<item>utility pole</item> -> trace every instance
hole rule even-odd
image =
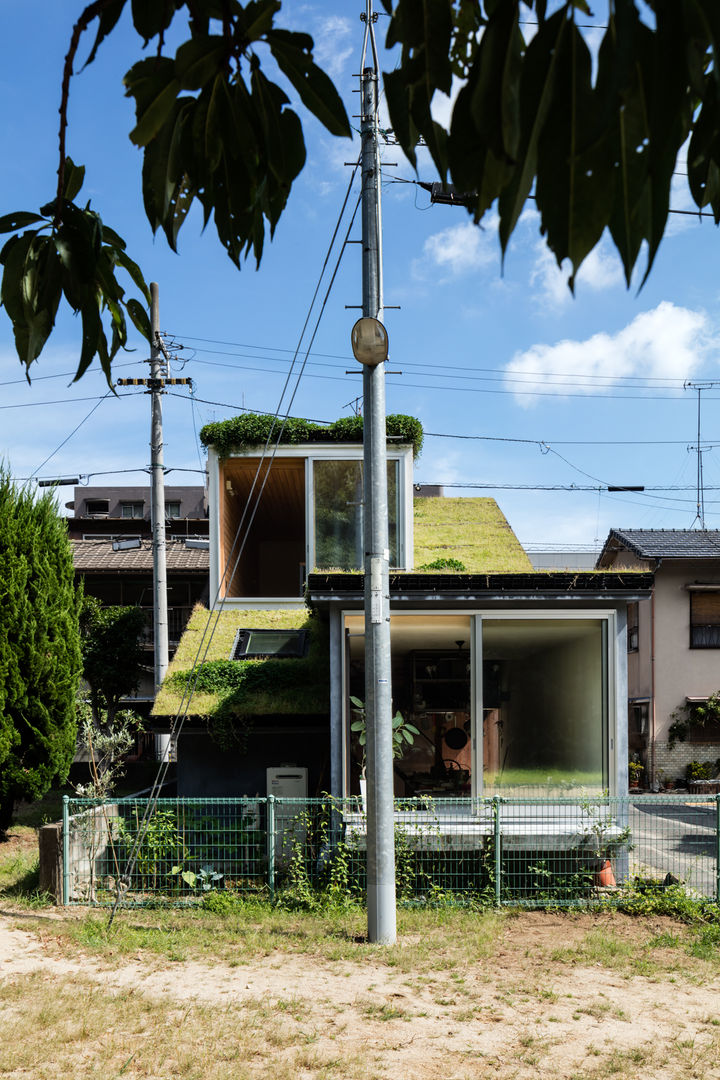
[[[367,762],[367,871],[368,941],[392,945],[396,939],[395,861],[394,842],[394,795],[389,576],[389,548],[385,390],[385,360],[387,356],[387,336],[382,323],[382,245],[380,199],[380,163],[378,145],[378,68],[372,0],[366,0],[365,25],[361,71],[362,273],[362,318],[353,330],[353,352],[363,365],[364,467],[364,595],[366,744]],[[366,66],[368,43],[372,54],[372,65]],[[366,331],[369,336],[367,352],[362,349]]]
[[[151,300],[151,338],[150,377],[146,379],[117,379],[117,385],[145,385],[151,398],[151,427],[150,438],[151,460],[151,520],[153,563],[153,623],[154,645],[154,688],[157,693],[166,673],[168,665],[168,626],[167,603],[166,546],[162,405],[161,396],[166,385],[191,384],[191,380],[186,378],[168,378],[167,358],[160,332],[159,313],[159,285],[154,282],[150,284]]]
[[[168,668],[168,633],[164,470],[161,387],[162,378],[169,375],[161,346],[159,312],[159,285],[153,281],[150,285],[151,297],[151,349],[150,362],[151,430],[150,446],[151,452],[151,521],[153,552],[153,611],[154,633],[154,678],[156,695]]]

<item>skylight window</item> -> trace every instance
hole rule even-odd
[[[294,629],[238,629],[230,658],[236,660],[270,657],[303,657],[307,650],[306,631]]]

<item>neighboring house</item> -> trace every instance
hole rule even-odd
[[[530,794],[627,790],[626,605],[650,597],[651,573],[536,573],[493,498],[448,498],[415,489],[411,470],[421,434],[401,417],[388,419],[388,462],[390,495],[392,672],[394,704],[420,731],[395,770],[397,794]],[[350,730],[355,714],[350,697],[364,698],[361,422],[307,430],[302,440],[292,428],[274,456],[256,512],[252,495],[265,471],[259,417],[206,427],[201,436],[209,445],[211,595],[220,595],[220,619],[197,610],[154,707],[153,716],[170,718],[180,706],[200,644],[208,662],[198,672],[198,692],[178,746],[179,791],[223,795],[264,793],[268,767],[307,769],[309,795],[325,790],[339,795],[358,792],[360,752]]]
[[[687,707],[704,700],[720,688],[720,530],[662,530],[612,529],[596,565],[601,570],[651,570],[655,580],[653,595],[628,607],[628,687],[630,750],[646,765],[652,783],[684,777],[689,761],[713,761],[720,756],[720,724],[690,725],[685,741],[671,739],[671,728],[675,719],[687,715]]]
[[[96,597],[107,605],[140,606],[146,613],[147,623],[145,675],[133,701],[149,703],[154,699],[153,565],[149,487],[119,487],[75,487],[74,501],[65,505],[74,515],[68,519],[68,531],[73,547],[76,577],[82,580],[86,594]],[[166,560],[167,566],[169,651],[173,654],[196,602],[207,602],[209,561],[207,503],[204,487],[168,487],[166,491]]]

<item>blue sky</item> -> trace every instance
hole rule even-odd
[[[495,496],[522,542],[537,546],[592,545],[614,527],[691,527],[696,516],[697,393],[682,384],[718,379],[720,236],[711,221],[674,213],[650,279],[641,291],[625,288],[618,258],[604,241],[580,271],[575,300],[539,236],[537,216],[529,209],[518,226],[503,270],[491,214],[479,230],[460,209],[433,205],[413,180],[437,178],[422,151],[417,175],[394,146],[387,146],[383,189],[386,323],[391,343],[387,386],[387,410],[418,416],[428,434],[415,479],[446,485],[446,494]],[[306,126],[308,161],[258,272],[248,262],[239,273],[195,214],[180,233],[178,256],[151,235],[140,200],[141,155],[126,136],[133,124],[132,102],[123,96],[122,75],[142,54],[126,18],[91,67],[72,80],[68,153],[88,168],[83,195],[128,242],[128,251],[160,286],[161,324],[169,340],[183,346],[173,374],[193,377],[195,401],[182,389],[164,399],[165,455],[169,483],[198,482],[203,459],[195,434],[205,422],[232,417],[240,406],[276,411],[348,186],[359,141],[335,140],[297,108]],[[71,386],[80,340],[79,321],[63,315],[28,387],[13,347],[10,323],[0,310],[0,451],[14,477],[84,475],[92,483],[142,483],[149,456],[149,402],[141,391],[108,396],[103,376],[95,371]],[[79,5],[69,0],[28,0],[22,5],[1,0],[0,28],[5,45],[2,69],[2,213],[38,207],[54,194],[62,62]],[[325,422],[349,413],[362,385],[348,342],[360,299],[360,249],[346,247],[290,412]],[[316,55],[340,86],[350,115],[358,112],[357,78],[362,32],[360,0],[286,3],[284,26],[307,29],[316,39]],[[701,392],[706,525],[720,525],[720,473],[719,386]],[[136,340],[136,351],[118,357],[117,376],[143,375],[147,346]],[[635,484],[677,490],[611,495],[597,487]],[[680,175],[671,202],[678,211],[691,206]],[[526,487],[572,486],[596,490],[538,491]],[[386,20],[381,14],[377,37],[384,42]]]

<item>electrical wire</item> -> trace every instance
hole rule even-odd
[[[113,394],[113,390],[109,389],[106,394],[102,397],[59,445],[43,461],[31,474],[31,479],[35,477],[38,472],[61,450],[73,436],[108,397]]]
[[[268,437],[260,457],[248,498],[243,509],[216,593],[211,605],[208,620],[202,634],[180,703],[170,728],[170,741],[179,737],[195,691],[201,667],[206,658],[219,621],[221,610],[219,602],[224,583],[234,577],[244,550],[246,540],[259,505],[275,454],[287,421],[287,414],[278,428],[265,473],[253,505],[252,499],[263,464],[267,461],[269,444],[289,385],[290,373],[288,373]],[[146,834],[167,774],[170,759],[168,754],[156,776],[124,873],[118,882],[118,890],[109,921],[111,925],[128,885],[141,845]],[[305,356],[296,378],[287,409],[288,414],[298,390],[308,356],[325,310],[360,202],[360,196],[356,204],[313,330]],[[351,192],[358,165],[351,176],[348,188],[298,343],[297,356],[308,325]],[[244,529],[246,517],[249,521]]]

